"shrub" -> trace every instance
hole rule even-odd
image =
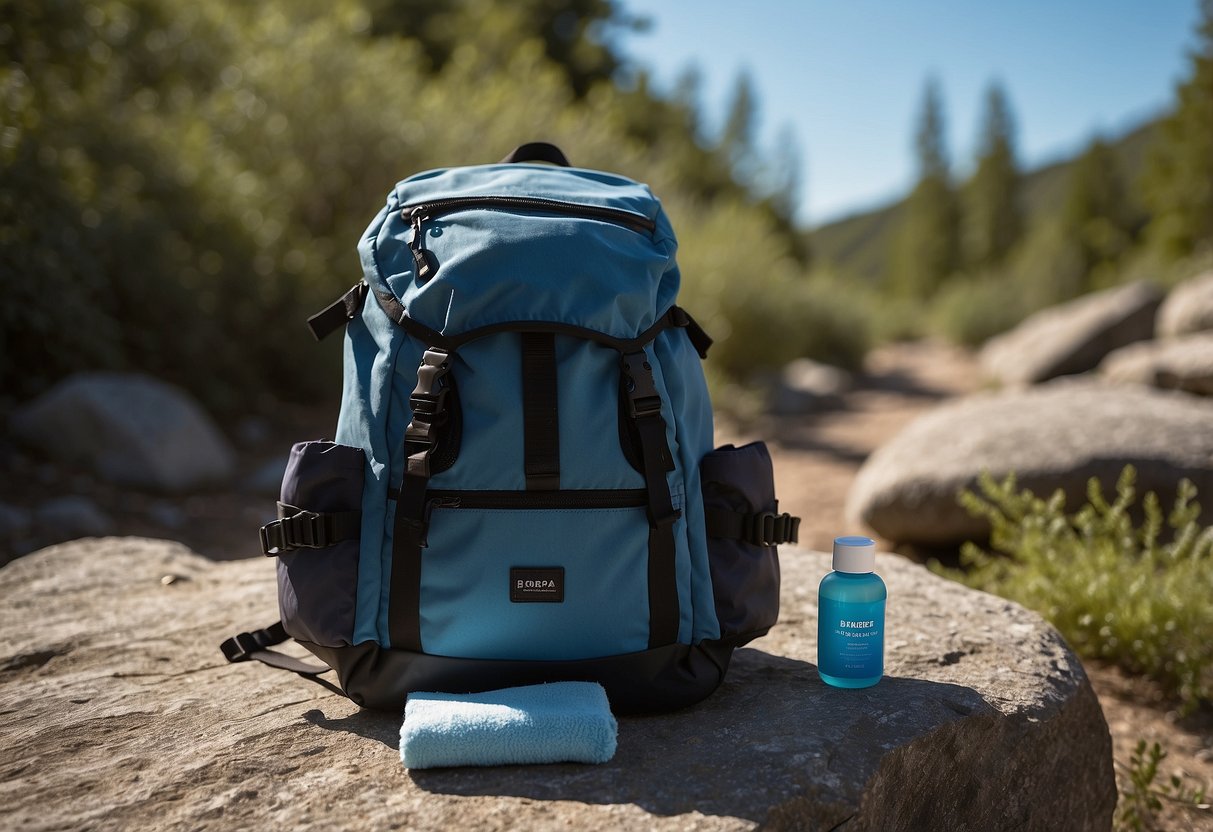
[[[742,385],[753,384],[760,376],[796,358],[807,357],[851,369],[859,368],[869,345],[870,330],[862,293],[823,276],[807,277],[773,224],[747,205],[718,203],[709,206],[672,199],[665,203],[679,235],[678,260],[683,281],[679,302],[702,324],[715,341],[707,363],[723,376]],[[742,250],[721,243],[729,240],[745,240]]]
[[[1160,829],[1160,816],[1163,811],[1163,799],[1173,806],[1186,810],[1193,809],[1207,811],[1210,807],[1205,803],[1206,788],[1193,782],[1186,776],[1172,775],[1167,782],[1158,782],[1160,764],[1168,753],[1157,741],[1150,745],[1143,739],[1138,742],[1128,765],[1121,767],[1119,787],[1120,794],[1113,827],[1119,832],[1143,832]]]
[[[968,346],[978,346],[990,338],[1015,326],[1031,311],[1021,288],[1005,275],[991,274],[972,279],[959,279],[948,285],[935,296],[930,312],[930,330],[955,343]]]
[[[1134,503],[1134,468],[1127,466],[1118,479],[1116,500],[1108,503],[1096,478],[1088,482],[1088,504],[1069,515],[1060,490],[1046,501],[1026,490],[1017,492],[1014,474],[999,483],[987,474],[980,481],[981,496],[965,490],[959,500],[973,514],[990,520],[992,554],[968,542],[962,550],[961,561],[968,571],[943,570],[967,584],[1007,597],[1039,611],[1057,627],[1079,654],[1117,664],[1128,671],[1156,679],[1190,711],[1213,695],[1213,541],[1213,529],[1199,527],[1195,488],[1187,479],[1180,482],[1176,502],[1165,523],[1174,533],[1164,536],[1164,516],[1155,493],[1147,493],[1142,504],[1144,519],[1136,525],[1130,510]]]

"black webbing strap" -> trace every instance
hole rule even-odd
[[[331,334],[355,317],[363,305],[369,288],[367,283],[360,281],[338,299],[321,311],[308,318],[307,323],[315,339],[319,341]]]
[[[459,333],[447,335],[430,328],[410,317],[405,307],[391,292],[376,290],[374,294],[378,303],[391,320],[419,341],[453,351],[466,344],[484,337],[504,332],[544,332],[569,336],[598,343],[624,353],[640,351],[666,329],[673,327],[685,328],[701,358],[705,358],[712,341],[682,307],[672,306],[649,327],[632,338],[618,338],[590,328],[559,322],[527,320],[507,321],[481,326]]]
[[[701,359],[706,360],[710,348],[714,341],[691,316],[679,307],[672,307],[671,313],[675,309],[684,317],[687,323],[678,325],[685,326],[685,330],[692,345]]]
[[[661,415],[662,400],[655,384],[650,364],[644,351],[623,354],[622,369],[628,397],[629,414],[635,421],[640,442],[648,501],[647,508],[649,524],[648,593],[650,616],[649,648],[653,648],[677,642],[680,615],[676,576],[676,552],[673,527],[680,514],[673,509],[666,473],[674,469],[673,459],[666,440],[666,425]]]
[[[706,533],[710,538],[740,540],[758,546],[767,546],[798,542],[798,534],[801,518],[786,513],[780,514],[773,512],[747,513],[716,507],[705,507]]]
[[[521,333],[523,419],[524,423],[524,462],[527,490],[560,490],[560,457],[557,370],[554,333]]]
[[[344,540],[360,537],[361,511],[329,512],[315,512],[278,502],[278,519],[260,528],[260,536],[263,553],[267,556],[277,556],[302,548],[323,548]]]
[[[418,382],[410,398],[412,418],[405,431],[406,468],[398,496],[394,524],[388,622],[390,646],[420,652],[420,591],[422,550],[426,545],[425,495],[431,472],[430,460],[438,444],[438,431],[448,417],[446,406],[448,387],[444,380],[450,369],[451,355],[445,350],[432,347],[425,350],[418,371]]]
[[[288,655],[268,649],[282,643],[291,637],[286,633],[281,620],[264,629],[241,633],[223,641],[219,648],[229,663],[235,663],[251,660],[306,676],[313,677],[331,670],[327,665],[314,665]]]

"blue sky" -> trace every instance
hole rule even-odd
[[[1071,153],[1098,131],[1111,136],[1164,109],[1171,99],[1175,83],[1185,75],[1198,12],[1196,0],[1022,0],[1012,3],[962,2],[958,0],[765,0],[745,4],[715,0],[624,0],[624,9],[651,19],[651,30],[622,39],[623,51],[652,70],[658,86],[669,86],[688,64],[696,63],[703,77],[702,101],[712,126],[718,123],[738,71],[748,69],[760,96],[761,138],[769,146],[783,123],[793,126],[803,154],[802,220],[814,225],[877,205],[906,191],[914,177],[911,137],[926,77],[933,74],[941,83],[947,111],[947,133],[953,161],[962,173],[971,162],[986,86],[999,78],[1007,91],[1017,123],[1019,158],[1028,167]]]

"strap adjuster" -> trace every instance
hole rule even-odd
[[[268,556],[276,556],[300,548],[323,548],[330,545],[332,536],[327,521],[328,515],[301,509],[294,509],[294,513],[274,521],[261,527],[260,534],[263,553]],[[280,511],[290,510],[294,507],[281,505]]]
[[[243,632],[224,641],[220,646],[221,651],[230,663],[236,663],[249,660],[252,654],[263,649],[252,633]]]
[[[289,637],[281,621],[269,626],[269,627],[251,632],[242,632],[222,642],[219,649],[230,663],[246,661],[252,658],[254,654],[264,651],[273,646],[281,643]]]
[[[622,355],[622,367],[631,418],[641,418],[660,414],[662,401],[653,376],[652,368],[644,351]]]
[[[778,514],[771,512],[763,512],[749,516],[748,528],[744,530],[744,537],[748,542],[761,546],[767,546],[798,542],[798,534],[800,518],[786,513]]]

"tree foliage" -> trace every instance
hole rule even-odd
[[[1013,118],[1005,91],[1000,84],[994,83],[987,89],[976,169],[966,188],[964,210],[964,232],[965,262],[971,268],[980,270],[1000,265],[1019,240],[1023,231],[1022,205],[1020,199],[1020,174],[1015,154]]]
[[[918,180],[905,205],[904,217],[895,246],[891,273],[894,289],[901,294],[922,298],[929,297],[959,268],[960,208],[952,182],[946,141],[944,107],[938,83],[930,78],[925,88],[915,139]]]
[[[1132,244],[1132,219],[1121,172],[1108,144],[1100,138],[1095,138],[1072,167],[1062,220],[1066,235],[1075,245],[1081,259],[1081,270],[1085,277],[1086,288],[1094,288],[1102,282],[1100,278],[1114,273],[1117,263]]]
[[[1174,258],[1189,255],[1202,246],[1213,247],[1213,0],[1201,0],[1202,16],[1198,31],[1198,44],[1190,56],[1191,69],[1188,77],[1177,89],[1175,110],[1164,121],[1160,140],[1155,144],[1144,181],[1145,194],[1152,216],[1148,231],[1150,239],[1166,256]]]
[[[766,339],[728,342],[729,321],[749,313],[729,302],[742,278],[753,288],[774,280],[781,286],[800,277],[795,252],[800,236],[779,221],[758,189],[735,178],[730,158],[695,135],[699,116],[692,103],[656,94],[641,76],[621,85],[612,77],[619,63],[606,30],[631,25],[608,0],[536,0],[510,5],[471,0],[427,6],[371,0],[214,0],[0,0],[0,38],[9,60],[0,70],[0,261],[6,288],[0,366],[6,396],[25,397],[75,369],[147,370],[192,389],[222,412],[248,411],[281,397],[308,397],[335,391],[340,350],[313,344],[301,322],[361,276],[354,244],[395,181],[421,169],[496,161],[515,145],[538,138],[556,141],[581,166],[619,171],[652,185],[682,233],[682,254],[689,263],[732,264],[729,281],[684,269],[689,294],[713,311],[720,354],[742,368],[785,348]],[[736,255],[738,237],[752,240],[743,262]],[[728,228],[728,233],[705,235],[697,227]]]

